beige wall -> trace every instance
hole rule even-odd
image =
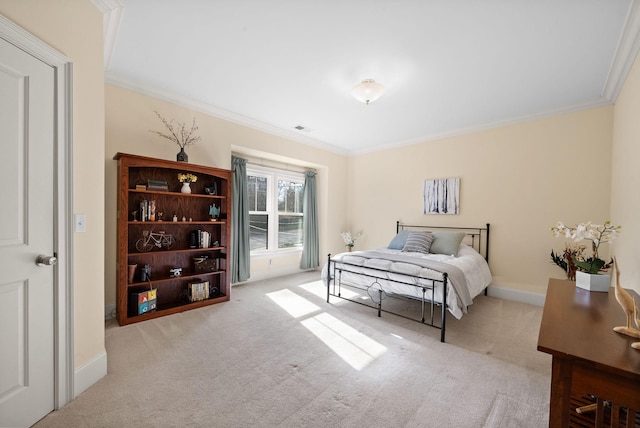
[[[106,138],[105,161],[106,183],[106,210],[105,303],[115,304],[116,194],[116,163],[112,158],[115,153],[122,152],[173,160],[179,150],[178,146],[153,134],[149,130],[165,130],[153,111],[157,111],[168,120],[172,119],[190,124],[194,117],[202,140],[195,145],[187,148],[189,162],[229,169],[232,153],[263,159],[267,162],[275,160],[315,168],[318,172],[317,180],[321,247],[321,255],[341,249],[339,232],[346,224],[346,189],[347,157],[315,148],[214,117],[210,115],[116,86],[107,84],[105,88],[106,110]],[[297,271],[299,264],[299,255],[292,256],[262,258],[251,262],[251,280]],[[272,265],[267,264],[269,258],[273,259]]]
[[[358,156],[349,161],[349,215],[351,230],[363,230],[364,235],[358,247],[385,246],[394,234],[396,220],[416,224],[466,226],[480,226],[491,222],[490,266],[494,276],[494,286],[544,294],[549,277],[563,278],[564,272],[550,263],[550,250],[563,248],[564,240],[550,236],[549,228],[560,220],[570,224],[588,221],[604,222],[609,216],[613,107],[604,107],[404,147]],[[460,215],[424,215],[422,194],[424,179],[461,177]]]
[[[70,0],[53,2],[44,0],[0,0],[0,13],[72,60],[73,64],[73,211],[87,215],[87,232],[74,234],[73,280],[74,284],[74,344],[76,369],[104,353],[104,302],[103,298],[104,282],[104,163],[102,157],[104,150],[104,93],[102,15],[89,0]]]
[[[611,216],[614,223],[622,226],[621,234],[612,244],[620,269],[621,276],[620,281],[623,288],[631,288],[640,293],[640,253],[639,249],[640,235],[640,222],[639,218],[640,208],[640,55],[636,60],[634,65],[617,100],[614,110],[613,150],[612,161]]]

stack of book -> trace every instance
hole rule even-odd
[[[154,180],[148,180],[147,186],[147,190],[160,191],[168,191],[168,184],[166,181]]]
[[[205,230],[198,229],[200,230],[195,230],[191,231],[190,235],[189,244],[190,248],[209,248],[211,245],[211,233]]]
[[[140,202],[140,213],[141,221],[156,221],[156,205],[155,200],[144,200]]]
[[[189,300],[193,302],[204,300],[209,298],[209,281],[203,281],[205,282],[191,283],[188,284],[188,288]]]

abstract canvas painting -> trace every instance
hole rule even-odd
[[[459,214],[459,198],[460,178],[447,178],[445,179],[425,180],[424,189],[424,214]]]

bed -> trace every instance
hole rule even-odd
[[[492,280],[488,262],[490,224],[483,227],[445,227],[408,225],[397,221],[396,226],[396,235],[386,247],[372,250],[347,252],[329,256],[322,270],[322,278],[326,285],[328,304],[333,296],[375,308],[380,317],[384,311],[414,320],[441,329],[441,342],[445,341],[447,310],[458,320],[464,315],[476,296],[486,291]],[[387,297],[408,301],[417,306],[418,313],[407,315],[407,305],[389,305]],[[440,307],[440,318],[436,316],[436,309]],[[442,310],[443,301],[446,309]]]

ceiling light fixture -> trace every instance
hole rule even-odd
[[[383,94],[384,90],[384,86],[376,82],[372,79],[366,79],[352,88],[352,95],[358,100],[368,105],[370,103],[376,100]]]

